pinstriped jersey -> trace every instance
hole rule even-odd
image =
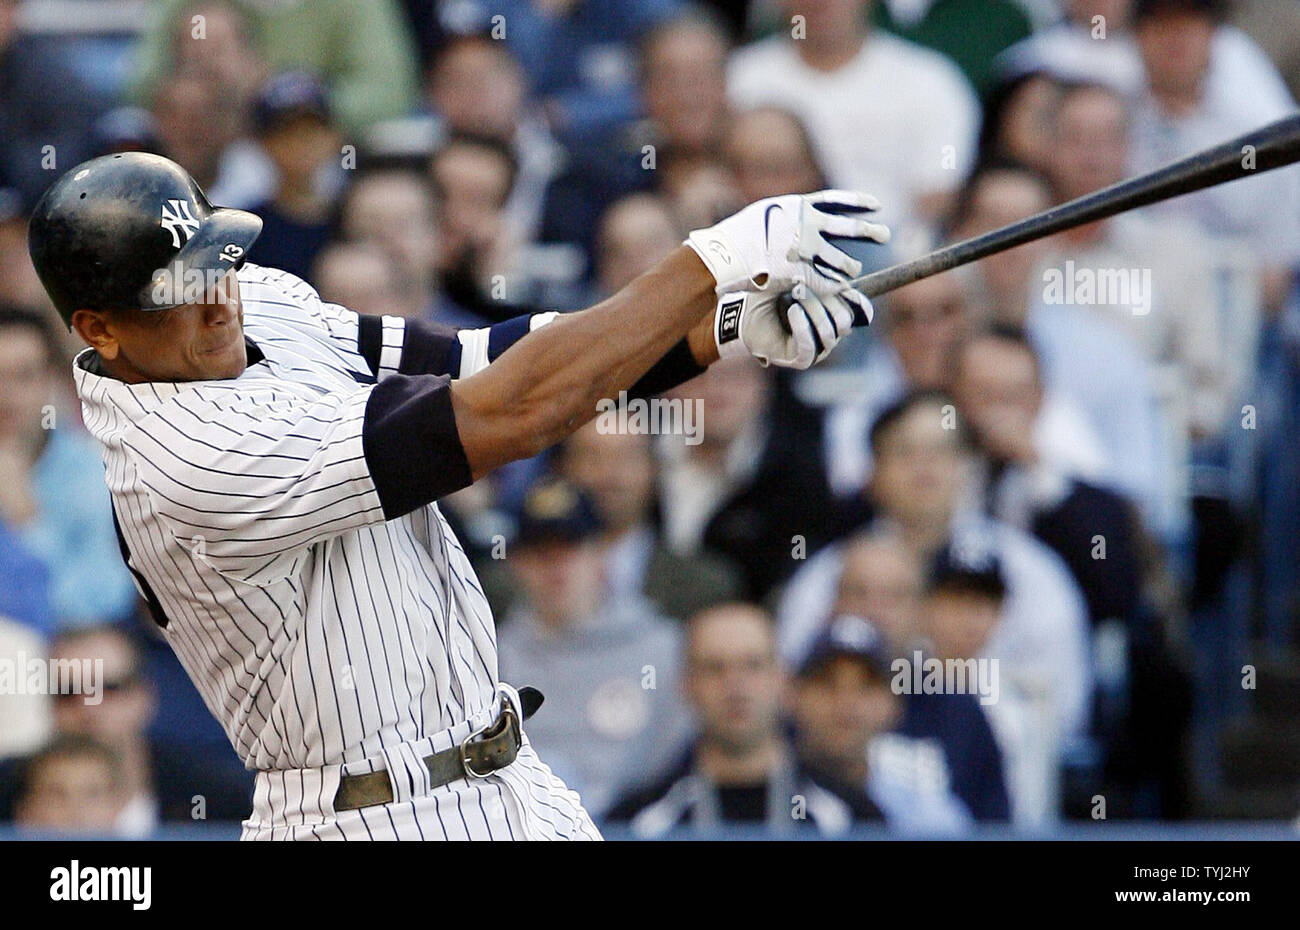
[[[428,445],[448,435],[446,425],[406,430],[406,410],[446,392],[446,377],[466,376],[485,366],[509,341],[498,332],[464,331],[434,338],[399,318],[366,318],[322,300],[308,284],[286,273],[247,264],[237,271],[250,364],[238,378],[218,381],[128,384],[103,375],[91,348],[78,355],[73,371],[87,427],[100,444],[124,555],[164,634],[247,767],[262,770],[308,768],[372,758],[385,746],[411,741],[455,725],[491,703],[497,682],[496,642],[490,610],[470,563],[435,503],[433,491],[408,488],[440,477],[427,475]],[[546,321],[541,314],[514,327],[513,339]],[[468,472],[457,440],[453,464]],[[445,491],[469,482],[462,474]]]

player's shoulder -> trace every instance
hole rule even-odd
[[[236,272],[239,283],[241,300],[258,304],[273,301],[289,302],[306,307],[320,302],[319,294],[313,286],[298,276],[283,270],[247,262]]]
[[[286,333],[285,326],[300,334],[305,333],[319,339],[330,335],[332,329],[355,317],[352,311],[323,301],[314,286],[298,276],[284,270],[247,263],[237,272],[240,289],[240,297],[245,316],[245,329],[255,338],[268,332]]]

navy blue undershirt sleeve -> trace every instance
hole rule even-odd
[[[686,339],[682,339],[671,349],[628,390],[629,398],[648,397],[659,394],[683,383],[703,373],[707,369],[695,360]]]
[[[473,483],[472,471],[457,431],[452,404],[449,375],[405,375],[398,373],[375,384],[366,407],[362,432],[363,451],[386,519],[395,519]]]
[[[407,319],[399,373],[409,375],[431,374],[459,377],[463,349],[455,327]],[[628,391],[629,397],[648,397],[670,389],[701,374],[706,369],[694,360],[687,341],[683,338]],[[527,313],[488,327],[488,362],[493,362],[509,348],[529,333],[533,313]],[[382,344],[382,321],[378,317],[364,316],[360,319],[358,340],[360,353],[365,358],[373,373],[378,374]]]
[[[405,321],[402,354],[399,372],[405,374],[458,374],[460,361],[460,344],[454,327],[417,320]],[[381,316],[362,315],[358,325],[358,350],[369,366],[372,374],[378,375],[382,349],[383,325]]]
[[[489,330],[488,353],[489,362],[494,361],[508,348],[528,334],[531,321],[532,313],[514,318],[491,326]]]

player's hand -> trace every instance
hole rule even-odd
[[[879,202],[870,195],[852,191],[828,190],[806,195],[785,195],[759,200],[713,226],[691,232],[686,242],[699,256],[715,278],[717,294],[765,289],[781,292],[789,291],[795,284],[804,284],[822,298],[836,292],[847,281],[861,274],[862,264],[826,239],[826,235],[885,243],[891,238],[888,228],[863,217],[879,208]]]
[[[784,293],[769,286],[757,291],[741,291],[723,295],[713,322],[720,358],[751,354],[763,365],[805,369],[823,360],[854,325],[868,325],[874,316],[871,304],[864,295],[853,289],[820,297],[805,284],[799,283],[789,292],[793,301],[785,310],[785,327],[779,317],[782,311],[779,299]]]

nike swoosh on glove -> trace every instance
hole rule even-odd
[[[824,297],[837,292],[845,282],[861,274],[862,263],[827,240],[827,236],[887,243],[891,235],[887,227],[863,217],[880,208],[877,199],[868,194],[842,190],[827,190],[805,195],[783,195],[758,201],[711,227],[689,233],[686,242],[699,256],[715,278],[717,294],[772,289],[786,292],[796,284],[804,284],[815,294]]]

